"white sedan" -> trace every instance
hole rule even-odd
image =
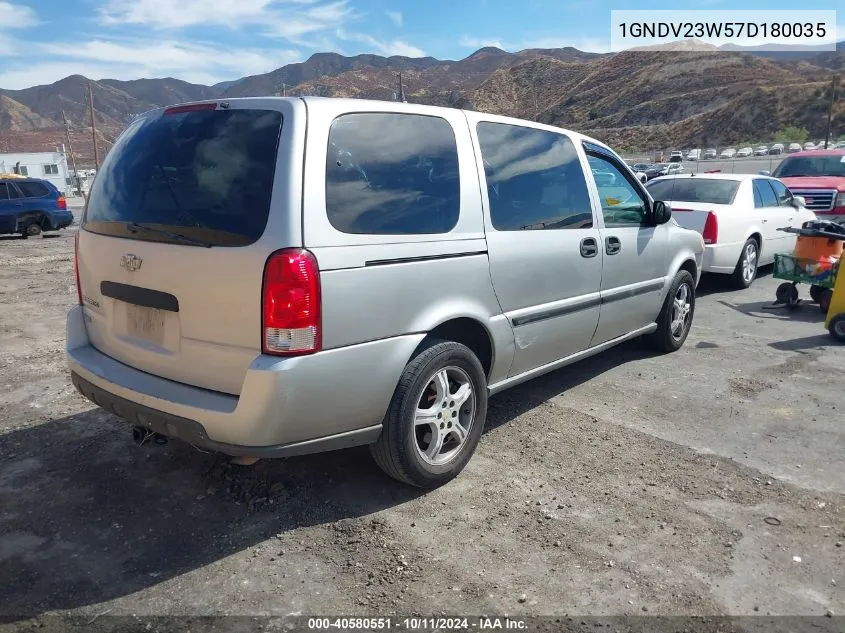
[[[672,209],[674,218],[679,225],[700,232],[705,243],[702,271],[730,275],[737,288],[746,288],[752,284],[756,276],[758,266],[774,262],[774,254],[789,254],[794,250],[796,235],[776,230],[785,227],[801,227],[805,222],[817,219],[815,214],[805,208],[803,199],[792,195],[785,185],[777,179],[760,175],[710,173],[701,175],[694,174],[662,177],[651,180],[646,186],[653,199],[665,201]]]

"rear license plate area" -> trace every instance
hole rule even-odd
[[[126,304],[126,331],[128,335],[143,340],[152,342],[162,347],[165,339],[166,310],[164,310],[131,304]]]

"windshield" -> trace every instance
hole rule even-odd
[[[784,159],[771,175],[777,178],[807,176],[836,176],[845,177],[845,155],[830,155],[828,156],[798,156]]]
[[[254,243],[264,231],[269,211],[282,116],[278,111],[244,109],[240,110],[198,110],[167,113],[133,122],[110,151],[93,183],[82,227],[88,231],[142,240],[174,242],[210,246],[239,246]]]
[[[646,186],[654,200],[690,202],[698,202],[712,204],[732,204],[739,185],[739,181],[718,179],[681,178],[653,181]]]

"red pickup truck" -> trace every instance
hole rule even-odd
[[[845,224],[845,148],[835,150],[813,150],[799,152],[786,156],[770,175],[782,181],[794,195],[804,197],[806,208],[814,212],[820,220],[826,220]]]

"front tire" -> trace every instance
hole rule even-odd
[[[657,320],[657,330],[647,337],[647,341],[655,350],[667,353],[676,351],[682,347],[688,335],[693,319],[695,307],[695,286],[693,276],[686,270],[679,270],[671,286]]]
[[[749,238],[744,245],[739,259],[732,277],[733,285],[738,289],[745,289],[751,286],[757,274],[759,255],[759,245],[754,238]]]
[[[391,401],[379,439],[370,448],[375,461],[384,472],[395,479],[425,489],[436,488],[457,476],[472,456],[480,439],[486,419],[487,405],[487,385],[484,370],[479,360],[468,347],[452,341],[432,340],[406,366]]]

